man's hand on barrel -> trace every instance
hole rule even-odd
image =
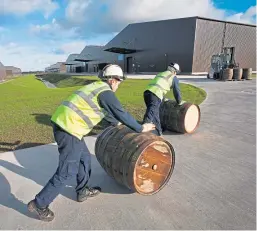
[[[143,127],[142,133],[143,132],[147,132],[151,131],[155,129],[155,125],[152,123],[146,123],[142,125]]]

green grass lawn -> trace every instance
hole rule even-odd
[[[253,75],[252,73],[252,78],[256,78],[256,73],[254,73]]]
[[[0,85],[0,112],[1,116],[0,125],[0,152],[30,147],[53,142],[52,130],[50,124],[50,117],[59,104],[74,91],[86,83],[92,82],[97,77],[78,77],[59,79],[58,81],[49,79],[59,87],[55,89],[49,89],[40,81],[35,79],[34,75],[28,75]],[[143,100],[143,91],[149,80],[126,80],[121,84],[119,89],[117,92],[117,96],[124,106],[137,120],[141,121],[145,110],[145,106]],[[187,84],[180,84],[183,100],[199,104],[205,99],[206,94],[203,90]],[[100,124],[91,134],[97,134],[102,128]],[[170,92],[168,97],[172,98],[172,94]]]

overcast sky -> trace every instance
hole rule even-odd
[[[104,45],[129,23],[165,19],[178,18],[192,16],[202,16],[219,19],[255,24],[256,18],[256,0],[160,0],[0,0],[0,61],[5,65],[11,65],[19,67],[24,71],[35,70],[44,70],[45,67],[60,61],[65,61],[70,53],[80,53],[83,48],[87,45]]]

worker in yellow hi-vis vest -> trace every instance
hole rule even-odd
[[[150,123],[141,125],[127,112],[123,108],[114,93],[124,78],[122,69],[117,65],[110,64],[104,68],[99,76],[102,81],[97,81],[83,87],[76,91],[61,104],[54,113],[51,118],[53,128],[54,138],[57,143],[60,156],[58,168],[52,177],[41,191],[37,194],[33,200],[28,203],[28,208],[30,212],[34,212],[41,220],[50,221],[54,219],[54,214],[49,208],[50,203],[54,200],[68,181],[75,177],[77,181],[77,185],[76,189],[78,202],[82,202],[91,197],[98,195],[101,191],[101,187],[90,187],[87,185],[91,172],[91,166],[90,153],[83,139],[105,116],[114,125],[121,123],[129,127],[137,132],[147,132],[155,129],[154,125]]]
[[[162,130],[160,120],[159,111],[160,105],[164,97],[168,92],[168,91],[173,90],[173,93],[177,103],[180,105],[185,101],[181,101],[181,97],[178,78],[176,76],[177,73],[180,72],[180,68],[178,64],[176,63],[172,63],[168,66],[167,70],[156,75],[154,79],[149,83],[145,92],[144,93],[144,100],[147,108],[144,117],[143,122],[146,123],[154,123],[156,127],[156,128],[153,133],[160,136],[162,135]]]

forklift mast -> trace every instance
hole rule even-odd
[[[224,47],[223,50],[222,55],[223,53],[223,68],[228,68],[226,67],[232,68],[237,67],[235,60],[235,47]]]

